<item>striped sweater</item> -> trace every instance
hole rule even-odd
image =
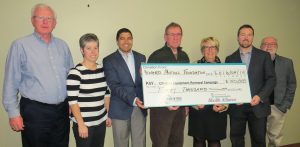
[[[107,119],[107,114],[106,110],[104,106],[104,96],[109,96],[110,94],[109,90],[104,74],[102,65],[97,64],[97,70],[90,70],[81,64],[77,64],[75,68],[71,69],[67,78],[67,89],[68,99],[69,105],[78,104],[80,108],[81,115],[83,119],[86,126],[95,126],[100,124]],[[76,123],[75,117],[71,113],[71,120]]]

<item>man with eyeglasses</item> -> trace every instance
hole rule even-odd
[[[185,107],[173,106],[165,108],[166,107],[154,108],[150,108],[150,135],[152,142],[153,147],[183,147],[184,129],[186,114]],[[164,39],[166,43],[163,47],[157,50],[151,54],[148,60],[148,63],[189,63],[189,59],[188,55],[184,52],[180,46],[182,37],[182,29],[180,25],[176,23],[172,22],[165,28]]]
[[[229,108],[230,122],[230,139],[233,147],[244,147],[245,143],[244,138],[246,130],[246,126],[248,122],[248,125],[252,147],[266,147],[265,135],[266,137],[266,121],[267,117],[270,113],[270,108],[269,97],[276,83],[276,79],[274,69],[272,64],[270,55],[268,53],[261,50],[253,46],[254,30],[251,25],[245,24],[240,27],[237,34],[237,39],[239,44],[239,48],[232,54],[226,57],[225,63],[245,63],[247,68],[248,75],[251,94],[252,98],[250,103],[238,104],[231,104]]]
[[[11,129],[17,132],[21,132],[22,138],[22,143],[23,147],[68,147],[70,122],[69,121],[69,111],[68,104],[66,100],[67,95],[66,88],[66,79],[69,69],[73,67],[72,57],[67,44],[62,40],[53,36],[52,32],[56,24],[56,19],[54,10],[50,6],[43,4],[37,4],[32,8],[31,21],[34,28],[34,33],[14,41],[7,56],[3,89],[3,104],[9,116],[9,122]],[[21,98],[17,98],[19,94]]]
[[[267,136],[269,141],[268,146],[271,147],[276,147],[280,146],[280,143],[283,137],[283,133],[282,130],[284,125],[285,117],[286,112],[290,109],[293,103],[295,93],[297,85],[296,78],[293,65],[293,61],[290,59],[276,54],[278,48],[277,39],[271,36],[270,37],[266,37],[262,39],[261,44],[261,49],[270,53],[273,64],[275,68],[276,77],[277,81],[274,89],[270,96],[271,113],[268,117],[267,124]]]

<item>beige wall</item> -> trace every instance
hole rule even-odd
[[[80,62],[81,58],[78,45],[78,40],[81,35],[85,33],[90,32],[97,34],[101,41],[100,45],[101,55],[99,61],[100,63],[103,57],[116,50],[115,35],[117,30],[122,27],[128,27],[132,31],[134,38],[134,49],[148,56],[156,49],[160,48],[164,44],[163,35],[164,27],[172,21],[177,22],[182,25],[184,34],[182,45],[193,61],[200,59],[199,43],[202,38],[209,36],[215,36],[220,40],[221,46],[219,56],[224,61],[225,57],[237,49],[236,33],[239,26],[246,23],[252,24],[255,30],[255,36],[254,43],[258,48],[260,41],[264,36],[273,35],[279,39],[279,54],[292,58],[296,69],[296,74],[299,75],[300,65],[299,39],[300,29],[300,0],[254,0],[250,1],[242,0],[228,0],[224,1],[216,0],[190,0],[186,1],[178,0],[153,0],[149,1],[139,0],[45,0],[41,1],[35,0],[0,0],[0,16],[1,20],[0,27],[0,93],[2,98],[2,86],[4,74],[4,66],[7,52],[12,41],[17,38],[32,33],[32,27],[30,21],[30,10],[33,5],[39,2],[49,3],[56,11],[58,16],[56,28],[54,34],[63,39],[69,44],[75,63]],[[298,115],[300,112],[299,89],[296,94],[294,106],[287,116],[286,125],[284,129],[285,136],[282,144],[287,144],[300,142],[299,129],[300,120]],[[8,125],[8,119],[2,105],[0,105],[0,147],[14,147],[21,146],[20,134],[11,131]],[[112,146],[112,138],[111,129],[107,129],[106,146]],[[192,146],[192,139],[186,135],[185,142],[186,147]],[[147,145],[150,146],[151,142],[149,135],[149,122],[147,128]],[[227,139],[222,142],[224,146],[230,146],[230,141]],[[70,146],[75,146],[72,134],[70,140]],[[249,146],[249,138],[247,133],[247,146]],[[86,7],[89,3],[90,7]]]

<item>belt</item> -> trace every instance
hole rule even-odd
[[[48,106],[53,107],[59,106],[66,103],[67,101],[67,99],[64,100],[66,101],[56,104],[50,104],[41,102],[34,100],[32,100],[26,97],[22,96],[21,95],[21,100],[22,100],[33,103],[40,105]]]

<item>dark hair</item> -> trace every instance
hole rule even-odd
[[[168,29],[172,27],[176,27],[180,28],[182,34],[182,28],[181,27],[178,23],[172,22],[166,26],[165,30],[165,34],[167,34]]]
[[[130,33],[131,37],[133,37],[131,31],[129,29],[125,28],[120,28],[122,29],[119,29],[116,36],[116,40],[118,40],[120,36],[120,34],[124,33],[127,32],[125,33]]]
[[[83,49],[85,46],[87,42],[91,42],[92,41],[97,42],[97,46],[99,49],[99,42],[98,38],[95,34],[91,33],[87,33],[87,34],[82,35],[79,40],[80,49],[81,47]]]
[[[245,24],[241,26],[238,31],[237,36],[239,36],[241,29],[248,28],[250,28],[253,32],[253,36],[254,34],[254,30],[252,26],[248,24]]]

